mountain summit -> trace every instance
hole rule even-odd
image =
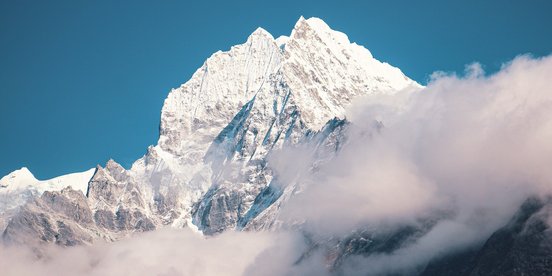
[[[13,209],[26,203],[32,205],[43,200],[40,196],[46,191],[68,198],[68,202],[88,205],[93,222],[79,226],[85,229],[76,237],[62,237],[76,231],[53,227],[48,229],[42,221],[27,225],[14,223],[18,216],[38,216],[46,210],[22,206],[23,211],[4,212],[3,220],[6,224],[3,239],[12,240],[38,239],[53,243],[69,239],[76,243],[89,242],[98,239],[114,240],[126,235],[130,231],[154,229],[164,224],[178,227],[191,226],[206,234],[218,233],[227,229],[269,228],[274,222],[278,207],[283,198],[291,195],[293,188],[279,189],[270,183],[277,181],[266,157],[273,151],[311,141],[315,136],[318,144],[333,147],[339,138],[331,136],[343,129],[345,108],[357,97],[373,93],[392,93],[410,87],[416,89],[422,87],[404,75],[399,69],[375,59],[367,49],[350,41],[346,35],[331,29],[322,19],[301,17],[295,25],[289,37],[283,36],[276,39],[261,27],[255,30],[243,44],[234,46],[228,51],[215,53],[181,86],[170,91],[161,111],[160,135],[158,145],[149,147],[145,156],[135,162],[128,171],[114,161],[80,175],[87,177],[85,187],[74,178],[66,178],[75,183],[60,182],[54,187],[35,180],[31,173],[24,169],[3,178],[0,193],[4,209]],[[75,224],[64,205],[56,205],[48,210],[49,224],[70,226]],[[64,189],[70,186],[83,193],[83,198],[71,196]],[[37,233],[49,230],[57,240],[46,239]],[[29,237],[20,238],[22,230],[14,227],[26,227]],[[20,200],[9,201],[16,195]]]

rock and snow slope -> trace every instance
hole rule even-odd
[[[159,143],[149,148],[145,156],[135,162],[128,171],[111,159],[104,168],[99,167],[80,174],[63,176],[39,185],[28,171],[15,172],[3,178],[1,192],[17,190],[22,195],[20,200],[5,200],[2,207],[5,211],[31,200],[20,212],[5,212],[4,217],[13,215],[4,232],[4,239],[23,240],[16,229],[27,226],[18,222],[22,216],[40,216],[51,225],[58,225],[62,220],[62,227],[48,229],[63,244],[70,240],[71,244],[78,243],[79,238],[62,236],[79,232],[83,243],[97,238],[113,240],[129,232],[151,230],[163,225],[196,227],[205,234],[213,234],[229,229],[260,229],[273,227],[279,206],[294,192],[295,185],[270,185],[279,179],[274,175],[267,158],[274,150],[306,143],[313,143],[312,152],[322,160],[331,156],[343,139],[341,132],[347,125],[344,120],[345,109],[356,97],[372,93],[392,93],[406,88],[417,89],[422,87],[404,75],[399,69],[375,59],[367,49],[349,41],[345,34],[331,29],[319,18],[305,19],[301,17],[288,37],[275,38],[261,27],[254,31],[244,44],[234,46],[228,51],[215,53],[194,73],[190,80],[170,92],[162,108]],[[71,223],[73,215],[51,214],[68,212],[63,204],[41,209],[49,198],[67,197],[66,202],[82,202],[81,198],[68,191],[67,185],[82,193],[93,221]],[[32,225],[33,231],[46,226]]]
[[[28,198],[41,194],[46,191],[59,191],[69,186],[73,189],[85,193],[88,188],[88,183],[96,170],[92,169],[78,173],[73,173],[46,180],[37,180],[31,172],[24,166],[23,168],[16,170],[0,179],[0,213],[21,205],[26,202]]]

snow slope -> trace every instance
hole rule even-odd
[[[21,168],[21,169],[14,171],[0,179],[0,212],[16,207],[21,205],[34,196],[38,196],[47,191],[60,191],[65,188],[70,186],[75,190],[80,191],[85,195],[89,184],[88,183],[94,174],[95,169],[90,169],[83,172],[73,173],[57,177],[47,180],[37,180],[31,172],[25,167]]]

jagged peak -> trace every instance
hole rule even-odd
[[[97,165],[94,174],[90,180],[90,182],[107,180],[111,181],[115,181],[115,180],[108,170],[100,165]]]
[[[294,29],[296,29],[301,25],[306,23],[306,19],[304,18],[305,17],[301,15],[299,19],[297,21],[294,26]]]
[[[349,40],[347,35],[341,32],[334,30],[326,23],[321,19],[316,17],[312,17],[306,20],[302,15],[295,25],[290,37],[297,39],[306,38],[305,33],[314,32],[318,35],[320,39],[324,40],[328,40],[328,39],[336,41],[338,44],[342,44],[347,45],[352,43]]]
[[[95,168],[95,172],[92,179],[96,178],[97,176],[101,174],[105,174],[105,170],[104,167],[103,167],[99,164],[97,164]]]
[[[315,30],[320,31],[330,31],[331,29],[322,19],[315,17],[311,17],[307,19],[305,19],[302,15],[296,23],[294,29],[300,28],[304,26],[308,26]]]
[[[118,163],[112,159],[109,159],[107,162],[105,167],[110,171],[116,170],[119,171],[124,171],[125,169]]]
[[[219,50],[214,53],[205,61],[203,66],[197,69],[196,74],[198,73],[200,74],[204,72],[206,66],[212,63],[217,61],[220,57],[230,54],[237,48],[242,47],[247,44],[262,45],[268,43],[272,43],[276,44],[276,41],[273,36],[263,28],[259,27],[249,35],[245,43],[231,46],[229,50]],[[180,86],[182,87],[185,83]]]
[[[410,82],[399,69],[377,61],[366,48],[350,42],[345,34],[331,29],[323,20],[315,17],[307,19],[300,17],[291,33],[290,37],[283,36],[276,39],[263,28],[257,28],[248,38],[246,43],[234,46],[228,51],[214,53],[194,74],[191,79],[178,89],[171,91],[163,106],[158,144],[163,151],[180,155],[187,151],[191,153],[177,162],[187,159],[196,160],[199,155],[190,151],[191,147],[187,139],[195,139],[207,143],[218,127],[224,127],[241,107],[257,93],[272,89],[270,79],[277,71],[281,76],[281,81],[294,92],[293,101],[302,111],[302,119],[310,128],[317,129],[334,116],[342,116],[346,105],[356,96],[375,92],[396,91],[407,86]],[[149,152],[139,165],[147,166],[158,161],[155,152]]]
[[[96,169],[91,181],[95,181],[108,179],[110,181],[122,181],[127,179],[128,175],[126,170],[118,163],[112,159],[109,159],[106,163],[105,168],[100,165],[96,165]]]
[[[266,30],[261,27],[258,27],[248,38],[248,40],[252,39],[254,37],[262,37],[267,38],[271,40],[274,40],[274,37]]]
[[[246,44],[249,44],[254,46],[252,47],[258,47],[253,45],[271,44],[278,44],[273,36],[273,35],[266,30],[261,27],[259,27],[252,33],[251,33],[247,39]]]
[[[317,43],[313,41],[314,37],[329,47],[340,52],[345,48],[359,56],[359,58],[374,59],[372,54],[366,47],[350,41],[347,35],[344,33],[333,29],[321,19],[316,17],[312,17],[308,19],[301,17],[297,22],[290,36],[290,39],[297,41],[301,44],[306,44]]]

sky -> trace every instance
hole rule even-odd
[[[243,42],[259,25],[275,36],[288,35],[299,17],[320,17],[332,28],[346,33],[351,40],[368,48],[376,58],[401,68],[405,74],[424,85],[434,71],[463,72],[466,64],[478,61],[488,73],[495,72],[506,62],[521,54],[529,53],[536,57],[552,54],[552,2],[543,0],[524,1],[276,1],[28,1],[0,1],[0,153],[0,176],[24,166],[28,167],[39,180],[73,172],[86,170],[111,158],[128,167],[145,153],[147,146],[157,142],[160,110],[169,90],[187,81],[195,70],[213,53]]]

